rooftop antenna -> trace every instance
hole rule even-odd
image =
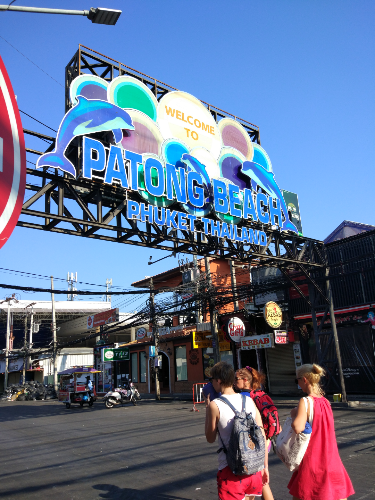
[[[73,301],[76,296],[77,295],[72,293],[78,289],[74,286],[74,283],[77,283],[77,271],[74,276],[74,273],[70,273],[68,271],[67,275],[68,289],[69,294],[68,292],[67,296],[67,300],[69,301]]]
[[[112,286],[112,278],[110,279],[106,279],[106,302],[110,302],[111,304],[111,295],[108,295],[109,288],[110,289]]]

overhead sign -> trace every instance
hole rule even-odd
[[[267,245],[266,227],[278,226],[281,231],[299,232],[289,217],[287,205],[275,179],[271,162],[266,152],[260,145],[253,143],[244,127],[235,119],[223,118],[217,125],[206,105],[186,92],[169,92],[158,101],[148,87],[137,79],[129,76],[120,76],[109,82],[94,75],[80,75],[70,85],[70,98],[73,106],[64,117],[60,125],[54,150],[39,157],[36,168],[49,167],[57,168],[72,176],[116,186],[124,192],[125,213],[128,220],[134,219],[187,232],[203,230],[205,234],[244,243],[263,246]],[[82,163],[73,164],[64,154],[72,139],[82,137]],[[104,131],[112,132],[114,142],[109,147],[90,135]],[[127,197],[135,192],[142,200]],[[261,223],[265,229],[259,229]]]
[[[121,361],[125,361],[130,359],[129,352],[129,348],[127,347],[123,347],[119,348],[115,348],[113,349],[107,348],[105,348],[101,350],[101,361],[104,362]]]
[[[228,324],[228,333],[231,339],[235,342],[240,342],[241,339],[245,337],[245,326],[241,319],[237,317],[234,317],[229,319]]]
[[[274,335],[270,334],[265,334],[261,335],[257,335],[249,337],[245,337],[245,338],[241,340],[241,350],[245,350],[260,349],[269,348],[273,347],[272,336]]]
[[[147,335],[147,331],[146,328],[142,327],[136,330],[136,338],[138,339],[142,339]]]
[[[119,321],[119,308],[115,308],[110,310],[98,313],[94,315],[87,316],[87,329],[91,329]]]
[[[288,336],[286,331],[282,330],[276,330],[274,331],[275,337],[275,344],[288,344],[289,342]]]
[[[26,176],[26,155],[24,138],[22,124],[15,95],[3,61],[0,56],[0,168],[0,248],[7,242],[17,223],[22,207],[24,197]]]
[[[282,311],[278,304],[272,301],[271,302],[267,302],[264,307],[263,314],[264,314],[264,318],[268,324],[270,326],[275,329],[276,329],[281,326],[282,320]]]

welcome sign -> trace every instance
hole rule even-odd
[[[249,135],[239,122],[230,118],[223,118],[217,123],[205,105],[193,96],[181,91],[169,92],[158,101],[149,88],[137,79],[129,76],[120,76],[109,82],[96,76],[82,75],[74,79],[70,87],[70,98],[73,106],[64,117],[58,131],[55,150],[39,157],[36,168],[49,167],[57,168],[75,177],[97,181],[124,189],[127,218],[191,232],[197,230],[197,222],[201,220],[205,234],[236,241],[265,246],[268,241],[264,230],[271,227],[298,233],[296,225],[288,218],[288,207],[275,180],[271,162],[265,150],[259,145],[251,142]],[[82,162],[75,166],[65,154],[72,139],[82,137]],[[91,135],[108,131],[110,147]],[[128,199],[127,193],[137,193],[138,197]]]

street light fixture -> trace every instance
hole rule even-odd
[[[108,9],[104,8],[90,8],[90,10],[75,10],[57,9],[41,8],[20,6],[4,5],[0,5],[0,11],[13,11],[35,13],[53,14],[74,15],[81,15],[86,17],[94,23],[96,24],[115,25],[122,12],[121,10]]]

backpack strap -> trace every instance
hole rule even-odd
[[[229,406],[232,411],[236,414],[238,414],[238,412],[234,407],[225,397],[221,396],[215,399],[223,402],[228,406]],[[242,395],[242,398],[246,398],[246,396],[244,395]],[[246,404],[246,399],[245,402]]]
[[[242,400],[242,412],[246,412],[246,398],[247,396],[243,394],[241,394]]]
[[[223,395],[219,397],[214,400],[219,400],[225,403],[235,414],[236,415],[238,415],[238,412],[234,407]],[[227,449],[224,444],[223,440],[220,434],[219,427],[217,429],[222,445],[222,447],[217,450],[217,453],[220,453],[223,449],[224,453],[227,453]],[[243,402],[242,410],[243,412],[246,404],[246,396],[241,394]]]

